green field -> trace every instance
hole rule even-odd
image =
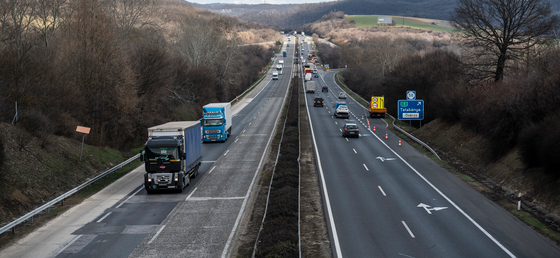
[[[429,22],[420,22],[409,20],[414,18],[404,17],[404,20],[402,16],[393,16],[393,21],[395,21],[397,27],[402,27],[404,22],[404,27],[416,28],[421,29],[433,31],[438,31],[453,32],[454,28],[445,27],[436,25],[433,25]],[[372,27],[377,26],[377,19],[378,15],[346,15],[346,19],[350,21],[351,20],[355,21],[357,27]]]

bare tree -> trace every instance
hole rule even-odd
[[[475,68],[481,69],[481,76],[493,76],[494,81],[499,81],[503,79],[507,60],[519,60],[525,55],[525,51],[544,41],[554,30],[559,20],[557,15],[551,13],[551,4],[545,0],[459,0],[451,21],[454,27],[458,29],[468,44],[476,50]]]
[[[37,0],[37,11],[36,13],[37,29],[40,33],[45,46],[48,46],[50,41],[56,30],[62,22],[64,16],[69,17],[71,9],[68,0]]]
[[[146,26],[155,25],[153,17],[157,10],[158,6],[157,1],[153,0],[104,0],[102,3],[115,21],[117,25],[121,30],[122,37],[125,38],[129,37],[133,29],[141,29]]]

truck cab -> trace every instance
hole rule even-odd
[[[228,137],[231,133],[232,120],[231,109],[231,103],[211,103],[203,106],[203,117],[201,121],[203,129],[203,135],[202,139],[204,142],[217,141],[226,141]]]
[[[279,73],[275,71],[275,72],[272,73],[272,79],[274,80],[278,80],[279,78]]]
[[[334,114],[336,118],[349,118],[349,110],[345,101],[336,101],[334,106],[333,107],[335,111],[334,110]]]

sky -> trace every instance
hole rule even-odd
[[[217,3],[240,4],[261,4],[265,3],[270,4],[298,4],[315,3],[326,2],[337,1],[335,0],[186,0],[186,1],[199,4]]]

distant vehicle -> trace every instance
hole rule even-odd
[[[318,70],[316,68],[313,70],[313,74],[318,74]]]
[[[304,79],[305,77],[305,81],[311,81],[312,79],[312,73],[306,73]]]
[[[278,64],[277,67],[277,71],[279,74],[280,75],[284,74],[283,73],[283,66],[280,64]]]
[[[338,96],[339,99],[346,99],[347,96],[346,95],[344,92],[340,92]]]
[[[306,92],[309,93],[315,93],[316,89],[316,85],[314,81],[308,81],[306,84]]]
[[[339,105],[335,110],[334,115],[335,113],[335,117],[340,118],[349,118],[349,110],[347,106],[345,105]]]
[[[287,51],[284,50],[283,53],[283,57],[286,57],[287,55]],[[289,48],[289,43],[288,46]]]
[[[360,137],[359,133],[359,129],[357,125],[358,124],[350,123],[346,123],[343,127],[342,136],[345,137],[350,137],[350,136],[359,138]]]
[[[317,78],[319,77],[318,74],[314,74],[314,77]]]
[[[370,117],[374,118],[375,117],[379,117],[383,118],[386,116],[387,110],[384,106],[384,96],[372,96],[369,109],[370,115]]]
[[[314,100],[314,107],[316,106],[323,107],[324,105],[324,99],[321,97],[315,97]]]
[[[277,72],[273,72],[272,75],[272,79],[274,80],[278,80],[279,78],[279,73]]]
[[[328,86],[323,86],[322,88],[322,92],[328,92]]]

